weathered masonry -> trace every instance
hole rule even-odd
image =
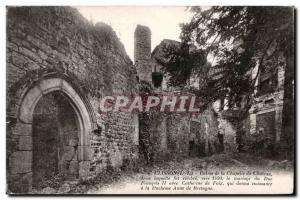
[[[79,14],[77,10],[67,7],[12,7],[7,10],[7,134],[7,170],[8,192],[19,193],[31,191],[32,187],[43,187],[43,182],[59,175],[71,180],[90,177],[109,167],[120,167],[125,159],[135,160],[137,156],[138,136],[138,122],[136,114],[126,113],[98,113],[98,101],[102,96],[118,94],[135,95],[137,90],[136,70],[113,30],[109,26],[99,23],[93,26]]]
[[[140,139],[141,154],[151,163],[156,162],[161,162],[176,159],[181,159],[189,157],[205,156],[222,151],[218,136],[217,116],[211,107],[201,113],[195,114],[197,115],[173,113],[165,113],[161,112],[157,113],[141,113],[139,119],[140,131],[139,135]],[[138,25],[135,31],[135,65],[137,69],[137,73],[141,84],[146,86],[149,93],[151,93],[162,96],[166,95],[170,96],[181,93],[173,88],[166,86],[167,77],[163,77],[161,70],[162,66],[157,62],[157,58],[164,59],[163,48],[164,44],[168,44],[179,45],[179,42],[171,40],[163,40],[159,45],[155,47],[153,52],[151,54],[151,32],[149,28],[144,26]]]
[[[284,94],[285,90],[284,86],[285,76],[285,71],[286,59],[281,54],[277,61],[273,59],[267,60],[264,64],[264,70],[259,74],[259,78],[257,82],[257,86],[255,103],[250,110],[250,135],[263,135],[271,140],[275,147],[277,151],[283,151],[286,147],[285,141],[282,135],[283,120],[282,119],[283,114],[284,98]]]

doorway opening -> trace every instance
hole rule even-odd
[[[64,95],[61,91],[54,91],[42,96],[34,109],[32,122],[33,152],[32,166],[33,174],[33,180],[32,184],[33,188],[39,189],[50,185],[54,187],[61,181],[66,180],[73,180],[78,178],[79,167],[78,160],[79,127],[79,122],[73,105],[69,98]]]

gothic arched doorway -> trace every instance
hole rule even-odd
[[[45,78],[44,76],[43,80],[36,81],[33,85],[29,86],[25,89],[20,90],[21,96],[17,122],[14,126],[14,129],[19,131],[19,135],[15,136],[20,145],[9,155],[9,169],[10,179],[12,183],[18,181],[18,185],[13,187],[16,192],[23,192],[31,190],[32,186],[36,186],[42,180],[47,180],[60,173],[64,174],[66,178],[83,178],[88,177],[89,173],[91,156],[90,137],[90,133],[95,127],[95,116],[89,101],[70,84],[65,80],[61,78]]]
[[[75,111],[69,99],[60,91],[54,91],[41,97],[36,106],[33,114],[32,129],[33,157],[32,161],[33,183],[33,187],[38,188],[48,187],[50,183],[55,180],[54,184],[60,181],[78,178],[78,148],[79,122]]]

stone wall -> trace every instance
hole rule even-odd
[[[148,164],[159,163],[172,160],[176,160],[188,157],[189,155],[189,149],[190,127],[190,117],[179,114],[169,113],[165,113],[152,112],[148,113],[143,113],[140,119],[140,123],[141,129],[140,133],[141,141],[140,140],[141,153],[145,159]]]
[[[105,169],[109,164],[115,167],[121,166],[124,159],[137,158],[137,146],[133,136],[137,134],[136,129],[137,125],[136,114],[122,113],[99,113],[98,103],[102,96],[120,94],[133,95],[137,93],[136,71],[114,31],[107,25],[100,23],[92,25],[80,15],[76,9],[65,7],[8,7],[7,12],[7,42],[6,46],[7,62],[7,153],[8,192],[26,192],[31,189],[32,181],[32,148],[32,131],[34,127],[32,123],[32,113],[36,104],[42,96],[55,91],[60,91],[68,96],[69,101],[75,108],[80,128],[78,149],[79,177],[84,178],[94,175]]]
[[[139,141],[140,153],[143,157],[146,164],[160,163],[171,160],[175,160],[184,158],[188,156],[189,150],[190,124],[190,115],[186,113],[181,114],[172,112],[161,112],[158,110],[151,110],[148,112],[143,112],[139,113]],[[163,96],[172,95],[173,93],[164,92],[160,90],[154,90],[153,85],[142,82],[140,90],[141,95],[158,96]]]
[[[191,153],[198,156],[208,156],[217,153],[221,152],[222,150],[219,137],[219,133],[220,133],[218,128],[219,126],[218,116],[216,112],[211,108],[213,107],[208,106],[208,108],[204,111],[192,118],[190,123],[194,125],[191,127],[190,140],[190,141],[194,141],[194,146],[197,150],[197,153],[196,151],[191,149]]]
[[[259,150],[262,154],[269,156],[277,156],[283,153],[280,148],[285,148],[284,139],[282,135],[283,123],[282,117],[282,113],[284,105],[284,96],[285,90],[284,86],[285,76],[285,72],[286,60],[280,52],[280,54],[277,60],[265,61],[272,64],[265,64],[274,75],[273,78],[275,83],[272,91],[267,93],[263,93],[259,91],[260,87],[259,87],[255,94],[256,94],[254,103],[249,111],[249,128],[250,130],[246,136],[246,139],[259,143],[261,142],[265,147]],[[261,84],[258,80],[257,82],[257,87]]]
[[[161,162],[169,160],[176,160],[191,157],[205,157],[222,151],[220,141],[218,135],[218,122],[217,117],[211,110],[207,110],[204,112],[193,116],[185,114],[167,113],[152,113],[148,120],[149,120],[148,127],[145,134],[148,134],[149,146],[149,154],[153,162]]]
[[[236,136],[237,132],[235,124],[236,123],[235,121],[231,122],[226,118],[221,115],[220,115],[218,119],[219,123],[219,133],[223,135],[224,147],[224,152],[235,152],[237,151],[237,147]]]

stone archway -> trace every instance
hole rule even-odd
[[[33,149],[32,166],[33,182],[32,186],[37,189],[41,189],[50,186],[54,187],[64,180],[74,180],[79,178],[78,146],[79,136],[79,124],[77,116],[69,98],[59,91],[54,91],[42,96],[38,102],[34,110],[32,125],[32,141]],[[52,182],[52,186],[48,184]]]
[[[44,79],[36,83],[24,92],[19,109],[18,120],[14,128],[17,136],[18,145],[15,151],[9,156],[9,167],[11,179],[17,180],[19,185],[17,190],[22,191],[28,191],[32,188],[33,165],[33,123],[35,109],[39,101],[46,96],[53,93],[58,92],[64,96],[69,101],[73,111],[76,116],[76,120],[78,136],[77,152],[78,168],[78,177],[83,178],[88,176],[91,158],[89,136],[94,126],[92,115],[89,111],[85,101],[83,101],[81,97],[75,90],[66,80],[59,78],[47,78],[49,79]]]

